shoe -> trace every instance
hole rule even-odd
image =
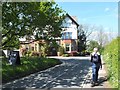
[[[97,87],[98,83],[98,82],[96,82],[95,84]]]
[[[94,87],[96,85],[92,84],[91,83],[91,87]]]
[[[93,83],[92,81],[91,87],[94,87],[95,85],[94,81]]]

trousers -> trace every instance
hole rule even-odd
[[[93,82],[97,82],[98,80],[98,74],[100,66],[100,64],[98,64],[92,63],[92,80]]]

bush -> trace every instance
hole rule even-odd
[[[32,73],[38,72],[39,71],[44,70],[50,67],[54,66],[58,64],[62,64],[61,63],[59,60],[51,58],[46,58],[32,57],[25,57],[21,58],[21,65],[17,66],[13,66],[8,64],[9,63],[4,60],[2,60],[2,80],[3,82],[1,83],[4,83],[17,79],[28,75]]]
[[[69,54],[63,54],[63,57],[69,57]]]
[[[32,53],[31,51],[31,56],[40,56],[40,52],[34,51]]]
[[[60,54],[60,56],[64,54],[64,47],[63,46],[59,46],[58,51]]]
[[[118,41],[120,41],[120,38],[116,38],[118,39],[114,39],[111,43],[106,46],[105,46],[103,54],[103,58],[104,58],[106,65],[107,63],[108,74],[110,78],[110,82],[112,86],[113,84],[113,87],[118,88],[118,60],[120,60],[118,57],[119,54],[120,56],[120,52],[118,52],[119,48],[118,50]],[[120,42],[119,43],[120,45]]]
[[[78,54],[78,52],[76,51],[70,51],[72,52],[68,55],[73,56],[77,56]]]

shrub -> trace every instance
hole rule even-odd
[[[69,57],[69,54],[63,54],[63,57]]]
[[[40,56],[40,52],[34,51],[32,53],[31,51],[31,56]]]
[[[63,46],[59,46],[58,51],[60,54],[60,56],[64,54],[64,47]]]
[[[112,86],[113,84],[113,87],[117,88],[118,86],[118,61],[119,59],[120,60],[119,58],[118,60],[118,56],[119,54],[120,56],[120,52],[118,52],[119,48],[118,50],[118,40],[120,40],[120,38],[116,38],[118,39],[114,39],[111,43],[106,46],[105,46],[103,54],[103,59],[104,57],[105,62],[107,65],[108,73],[110,78],[110,82]],[[120,45],[120,42],[119,43]]]
[[[42,57],[46,57],[48,52],[49,47],[50,46],[45,43],[42,47],[41,45],[41,55]]]
[[[72,52],[68,55],[73,56],[77,56],[78,54],[78,52],[76,51],[70,51]]]

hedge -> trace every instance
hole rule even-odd
[[[119,78],[118,73],[118,63],[120,63],[120,56],[119,58],[120,54],[120,51],[117,50],[120,50],[119,48],[120,42],[120,37],[119,37],[113,40],[107,45],[105,46],[103,54],[103,58],[107,66],[109,78],[111,78],[109,80],[111,84],[114,88],[118,88],[118,76]]]

